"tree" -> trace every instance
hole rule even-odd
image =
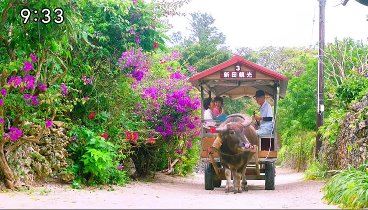
[[[294,77],[289,80],[287,95],[284,99],[280,101],[279,111],[280,127],[281,130],[286,130],[292,127],[293,121],[298,121],[302,127],[299,129],[308,130],[315,130],[316,125],[315,122],[315,98],[317,79],[316,75],[317,69],[316,60],[309,57],[307,60],[306,71],[298,77]]]
[[[225,36],[213,25],[215,21],[213,17],[206,13],[191,13],[191,34],[188,38],[184,38],[183,44],[179,46],[185,60],[181,61],[195,67],[199,72],[225,61],[229,59],[231,55],[231,52],[228,47],[225,46]]]
[[[1,100],[0,111],[0,169],[5,177],[5,185],[9,188],[14,188],[15,182],[14,174],[8,164],[7,155],[13,150],[26,142],[33,142],[37,143],[43,135],[44,130],[48,127],[57,114],[62,114],[74,106],[65,99],[69,97],[68,87],[62,82],[70,70],[71,50],[71,43],[77,41],[77,31],[72,29],[75,25],[78,19],[78,14],[74,10],[74,4],[70,1],[66,1],[60,2],[56,0],[45,1],[27,2],[26,3],[14,0],[9,0],[0,6],[1,17],[0,21],[2,26],[0,29],[0,58],[1,62],[0,67],[1,72],[0,77]],[[45,5],[57,5],[64,9],[61,17],[64,21],[60,24],[56,24],[52,22],[45,24],[38,22],[34,22],[32,18],[27,21],[19,17],[20,11],[24,8],[32,8],[31,15],[34,10],[41,11]],[[28,135],[29,129],[26,124],[36,124],[42,128],[36,136],[32,135]],[[52,10],[56,8],[49,8]]]
[[[297,75],[301,75],[305,71],[306,59],[301,58],[304,57],[316,54],[316,52],[303,48],[293,48],[279,47],[267,46],[269,47],[264,47],[259,50],[253,55],[253,59],[259,64],[274,71],[284,74]]]
[[[236,54],[241,56],[250,61],[256,63],[257,61],[257,56],[256,58],[257,54],[256,51],[250,48],[246,47],[240,47],[242,48],[237,48],[235,52],[236,52]]]
[[[356,41],[350,38],[347,38],[340,41],[336,40],[332,43],[328,43],[326,47],[326,69],[325,71],[328,85],[336,86],[340,85],[343,81],[349,77],[353,71],[363,75],[367,74],[368,52],[368,47],[360,41]]]
[[[215,46],[222,45],[225,43],[225,37],[222,32],[219,32],[217,28],[213,25],[215,21],[215,19],[210,15],[206,13],[201,13],[195,12],[197,13],[191,13],[191,19],[192,19],[190,23],[191,27],[191,33],[192,33],[188,41],[186,42],[191,43],[195,42],[200,43],[211,43],[215,45]]]

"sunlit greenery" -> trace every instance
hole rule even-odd
[[[357,168],[350,168],[341,172],[330,179],[327,184],[323,189],[326,193],[324,197],[328,202],[339,206],[343,208],[349,208],[360,209],[368,207],[368,164],[364,164]]]

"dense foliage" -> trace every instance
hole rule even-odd
[[[316,125],[315,120],[315,110],[316,104],[315,96],[317,84],[317,60],[313,59],[313,54],[305,53],[301,55],[300,54],[298,63],[306,63],[300,75],[296,76],[289,74],[290,79],[288,83],[288,89],[286,97],[280,101],[278,120],[279,130],[281,134],[282,146],[280,152],[280,160],[285,165],[300,170],[304,170],[308,166],[308,162],[313,159],[313,153],[315,138],[315,129]]]
[[[51,128],[56,120],[65,122],[69,130],[70,142],[68,150],[70,154],[69,160],[70,166],[62,172],[74,177],[73,186],[78,188],[85,184],[122,184],[128,180],[125,162],[132,158],[136,161],[137,171],[143,175],[158,168],[170,167],[174,168],[175,164],[169,165],[174,159],[181,175],[190,173],[197,161],[191,149],[192,145],[197,145],[192,150],[197,151],[198,119],[198,109],[200,105],[196,91],[186,82],[187,72],[195,71],[191,66],[182,66],[176,61],[178,53],[165,51],[166,27],[164,17],[175,14],[174,10],[186,1],[174,1],[169,3],[152,1],[148,3],[139,0],[75,1],[39,1],[31,3],[24,3],[20,1],[1,1],[0,11],[2,12],[1,21],[3,26],[0,30],[0,88],[1,92],[0,103],[0,167],[7,187],[13,188],[18,177],[14,177],[4,151],[11,151],[28,141],[38,143],[43,137],[44,130]],[[25,24],[19,14],[23,7],[40,10],[44,7],[60,7],[63,11],[64,22],[60,24],[51,23],[45,24],[30,21]],[[142,163],[148,163],[139,151],[148,151],[155,154],[155,158],[141,170]],[[28,131],[33,124],[44,126],[37,136],[30,136]],[[163,92],[149,92],[153,87]],[[154,127],[165,120],[166,124]],[[177,96],[181,96],[182,101],[177,101]],[[144,112],[151,107],[152,112]],[[165,134],[164,129],[170,131]],[[157,98],[152,95],[157,93]]]
[[[360,168],[353,168],[353,167],[343,171],[331,178],[323,189],[326,193],[324,197],[328,202],[339,206],[342,208],[349,208],[360,209],[368,207],[368,168],[367,164],[363,164]]]
[[[196,68],[200,72],[212,67],[227,60],[231,57],[231,52],[225,45],[225,36],[214,25],[215,19],[210,15],[206,13],[200,13],[191,13],[190,16],[191,16],[190,29],[191,33],[189,37],[182,37],[180,31],[173,35],[173,39],[177,45],[180,51],[183,55],[181,62],[186,64],[187,63]]]

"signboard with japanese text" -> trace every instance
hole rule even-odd
[[[245,71],[224,71],[220,73],[220,78],[228,78],[232,79],[232,78],[236,79],[243,78],[256,78],[256,72],[253,70],[249,70]]]
[[[247,78],[251,79],[252,78],[256,78],[256,72],[255,70],[251,70],[246,68],[246,69],[242,71],[243,68],[242,67],[240,64],[237,64],[233,66],[233,71],[231,68],[227,68],[220,72],[220,78],[228,78],[232,79],[232,78],[236,79],[243,78],[247,79]]]

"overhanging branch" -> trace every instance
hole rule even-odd
[[[59,75],[54,78],[53,79],[49,84],[51,86],[53,84],[59,79],[63,77],[67,74],[68,70],[68,69],[60,57],[59,57],[54,53],[52,51],[48,51],[51,52],[53,54],[60,63],[61,64],[61,68],[62,68],[64,72],[63,73]]]

